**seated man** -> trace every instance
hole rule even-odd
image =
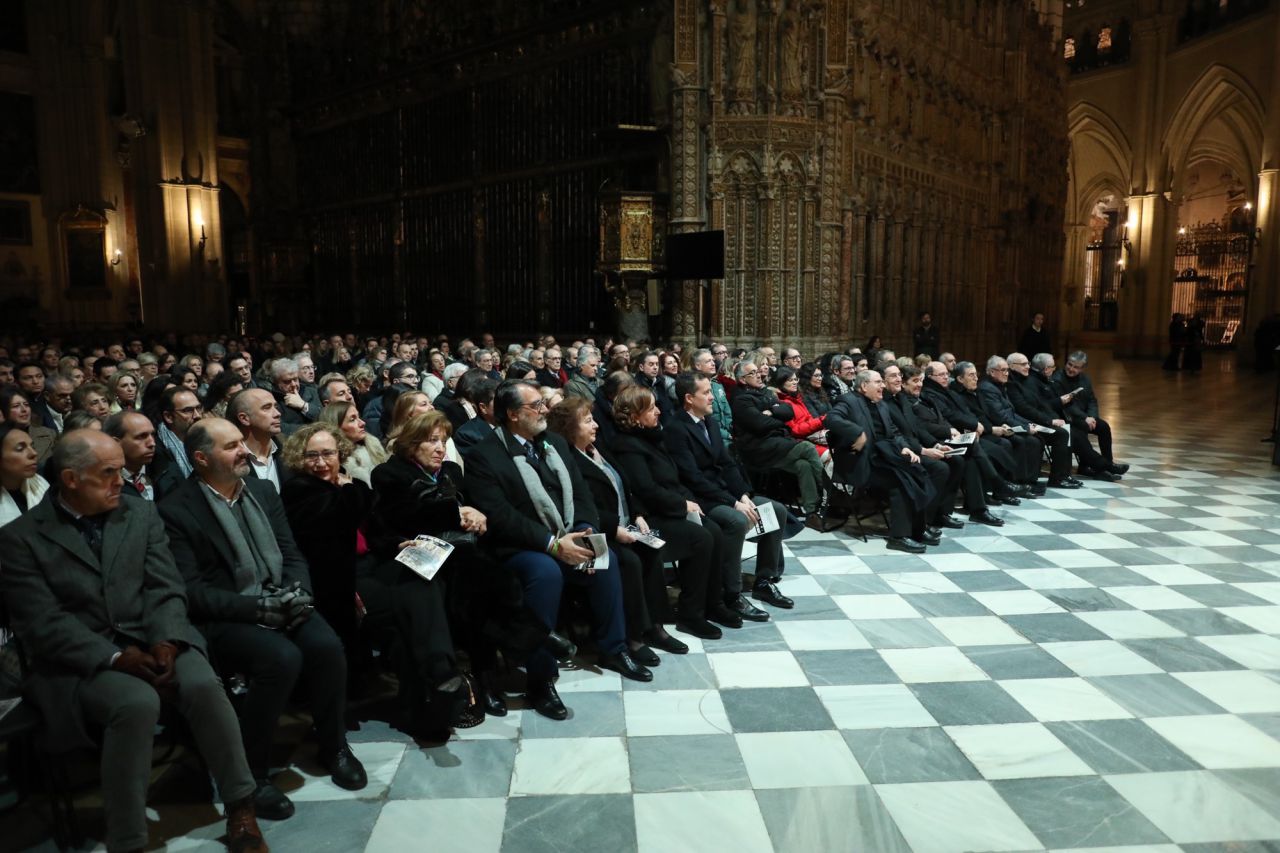
[[[1105,468],[1095,471],[1082,466],[1081,474],[1109,479],[1100,475],[1107,473],[1119,477],[1129,470],[1129,465],[1115,463],[1112,451],[1112,435],[1110,425],[1099,417],[1098,401],[1090,379],[1086,373],[1088,358],[1084,351],[1078,350],[1068,356],[1062,368],[1053,374],[1050,382],[1061,396],[1072,392],[1072,401],[1065,407],[1068,418],[1076,429],[1081,429],[1097,436],[1099,452],[1107,464]]]
[[[592,346],[584,346],[579,349],[577,356],[577,366],[575,371],[564,387],[565,396],[576,396],[593,401],[600,385],[598,374],[601,366],[601,358],[599,350]]]
[[[1040,474],[1042,462],[1042,448],[1039,441],[1028,433],[1016,433],[1013,426],[1002,421],[987,409],[978,393],[979,378],[976,365],[968,361],[959,361],[956,366],[951,391],[959,406],[964,408],[979,421],[983,428],[983,437],[980,441],[998,443],[1009,448],[1017,466],[1020,482],[1037,482]]]
[[[1066,433],[1071,449],[1075,449],[1076,438],[1071,435],[1060,395],[1053,388],[1043,371],[1038,372],[1023,353],[1012,353],[1007,360],[1010,370],[1010,397],[1019,413],[1031,421]],[[1061,488],[1079,488],[1083,483],[1070,475],[1070,461],[1068,453],[1067,461],[1063,467],[1067,474],[1055,484]],[[1043,364],[1053,365],[1053,357],[1045,352],[1035,356]],[[1096,455],[1090,444],[1089,451]],[[1083,441],[1088,444],[1087,435]]]
[[[191,466],[186,457],[183,440],[191,425],[204,416],[204,411],[196,394],[184,388],[176,386],[165,390],[161,396],[160,413],[161,420],[156,431],[156,450],[150,465],[150,479],[157,501],[175,489],[191,474]]]
[[[156,431],[150,420],[139,412],[125,410],[109,416],[103,426],[103,431],[119,442],[126,461],[121,472],[124,482],[123,494],[133,499],[152,501],[156,499],[152,473],[148,469],[156,453]]]
[[[614,556],[610,555],[610,569],[590,572],[579,568],[594,556],[586,537],[598,527],[594,499],[571,459],[569,446],[559,435],[547,431],[546,405],[536,384],[516,379],[499,385],[494,396],[494,419],[498,426],[469,453],[466,471],[466,494],[489,521],[484,544],[522,581],[526,603],[551,631],[556,628],[564,583],[584,584],[588,589],[601,665],[636,681],[652,681],[652,672],[632,659],[626,643],[622,590]],[[528,704],[541,715],[558,720],[567,719],[567,711],[555,688],[556,660],[550,649],[541,648],[531,653],[526,663]]]
[[[112,438],[94,430],[72,430],[57,445],[52,456],[60,487],[19,519],[0,529],[4,599],[33,670],[26,688],[44,716],[47,738],[60,747],[95,746],[85,729],[101,728],[101,779],[108,851],[140,850],[149,844],[145,802],[151,774],[152,744],[162,696],[173,703],[187,722],[226,806],[228,846],[235,850],[266,850],[254,816],[255,783],[246,762],[235,717],[222,685],[206,660],[204,640],[188,621],[183,583],[166,542],[164,528],[151,503],[121,500],[121,472],[125,456]]]
[[[318,399],[313,405],[303,398],[301,391],[299,365],[294,359],[280,358],[271,362],[271,374],[273,385],[271,393],[275,399],[281,415],[282,430],[286,435],[291,434],[303,425],[315,421],[319,413]],[[314,379],[314,366],[311,370]]]
[[[227,406],[226,417],[242,434],[244,443],[249,452],[250,473],[256,478],[268,481],[278,494],[286,471],[280,459],[282,447],[279,436],[282,430],[282,416],[275,398],[272,393],[260,388],[245,389],[232,397]]]
[[[883,375],[885,385],[884,402],[889,404],[888,410],[901,432],[921,448],[918,453],[921,457],[942,462],[947,468],[947,476],[932,516],[926,519],[926,527],[961,529],[965,524],[954,517],[953,512],[961,486],[965,482],[966,460],[963,456],[947,456],[944,440],[937,437],[916,415],[916,398],[905,390],[903,370],[895,363],[886,365]],[[981,476],[970,478],[981,495]],[[919,377],[918,368],[910,367]]]
[[[706,516],[719,526],[723,534],[722,565],[725,608],[708,607],[708,619],[728,627],[741,627],[741,619],[761,621],[765,614],[742,597],[741,553],[747,531],[760,520],[756,506],[770,503],[779,523],[779,529],[757,537],[756,570],[752,598],[786,610],[794,607],[793,600],[782,594],[776,585],[783,573],[782,530],[788,516],[784,506],[764,496],[753,496],[748,482],[737,462],[731,458],[714,425],[707,423],[714,405],[710,381],[702,374],[680,373],[675,390],[683,408],[664,431],[664,441],[685,485],[694,495]]]
[[[792,435],[788,423],[795,415],[790,405],[780,403],[772,391],[764,387],[761,377],[761,369],[751,361],[745,360],[735,366],[735,379],[738,384],[733,398],[732,405],[739,457],[749,469],[759,471],[777,469],[793,474],[798,480],[801,509],[805,514],[816,514],[823,507],[825,493],[824,471],[814,443],[799,440]]]
[[[465,459],[471,449],[490,435],[494,428],[493,401],[498,383],[478,372],[474,378],[459,384],[465,399],[476,411],[478,416],[469,420],[457,429],[454,435],[454,443]]]
[[[293,814],[293,803],[269,780],[271,746],[278,721],[300,676],[305,680],[318,744],[318,758],[337,785],[351,791],[364,788],[367,774],[347,744],[345,718],[346,659],[340,639],[320,614],[314,612],[309,569],[294,540],[279,495],[268,482],[249,476],[250,454],[238,429],[227,420],[206,417],[189,429],[184,444],[195,473],[159,505],[176,561],[186,579],[191,619],[204,633],[213,657],[225,671],[245,674],[249,688],[240,715],[246,757],[258,787],[254,795],[258,816],[279,819]]]
[[[703,375],[710,381],[713,398],[713,409],[711,417],[719,430],[725,446],[732,446],[733,415],[731,406],[725,388],[717,379],[718,366],[710,350],[704,348],[695,350],[692,354],[690,364],[694,372]]]
[[[837,455],[836,470],[852,486],[871,486],[886,490],[890,500],[890,535],[886,542],[886,548],[917,554],[926,552],[926,546],[940,544],[940,530],[926,524],[936,513],[948,476],[947,467],[938,460],[920,457],[920,443],[902,433],[890,412],[890,403],[884,402],[884,380],[876,371],[862,371],[854,379],[854,391],[839,398],[827,418],[830,445],[839,455],[849,453],[856,445],[858,435],[865,435],[865,452],[860,451],[853,465],[842,465]]]

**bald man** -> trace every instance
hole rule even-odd
[[[163,525],[150,501],[121,501],[124,453],[116,440],[97,430],[71,430],[56,446],[51,460],[59,483],[39,505],[0,530],[0,549],[6,563],[0,581],[14,629],[32,666],[27,691],[44,714],[47,738],[61,746],[101,747],[102,792],[108,851],[141,849],[148,845],[146,799],[151,770],[152,742],[162,700],[172,703],[185,719],[226,806],[228,846],[235,850],[267,850],[256,822],[253,795],[256,787],[245,757],[236,716],[205,655],[205,640],[187,619],[185,588],[167,543]]]

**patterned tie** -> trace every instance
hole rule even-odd
[[[526,442],[525,449],[526,456],[529,462],[535,469],[539,467],[541,458],[533,441]]]
[[[84,539],[93,554],[100,560],[102,552],[103,534],[103,527],[104,519],[84,516],[76,521]]]

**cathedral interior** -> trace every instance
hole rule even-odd
[[[806,360],[879,338],[905,356],[923,312],[940,326],[947,348],[983,368],[1042,315],[1056,354],[1089,351],[1099,398],[1129,475],[1009,508],[999,531],[971,524],[925,556],[889,554],[879,540],[805,531],[784,545],[791,609],[713,645],[682,635],[692,654],[664,657],[651,686],[588,667],[559,674],[574,715],[559,724],[520,709],[428,749],[376,718],[349,733],[371,781],[358,797],[331,785],[303,747],[289,761],[296,817],[263,827],[276,850],[667,851],[1274,851],[1280,848],[1280,476],[1272,458],[1273,369],[1280,352],[1280,3],[1263,0],[0,0],[0,336],[222,335],[441,334],[524,341],[538,335],[801,351]],[[151,849],[223,849],[206,779],[157,746]],[[0,806],[0,848],[55,850],[55,834],[39,793]],[[1177,324],[1197,317],[1204,372],[1161,371]],[[91,779],[77,789],[90,845],[101,835],[101,801]]]

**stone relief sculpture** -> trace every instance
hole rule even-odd
[[[755,111],[756,91],[756,15],[754,0],[738,0],[734,5],[729,27],[730,84],[729,89],[730,100],[729,109],[732,113],[751,113]]]
[[[806,64],[804,54],[804,36],[802,19],[796,11],[792,10],[787,13],[782,22],[782,37],[780,87],[785,112],[789,114],[802,114],[805,89],[805,80]]]

